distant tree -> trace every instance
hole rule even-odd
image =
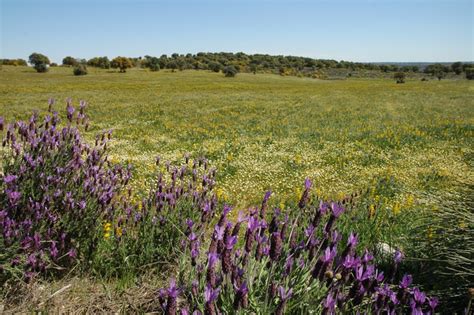
[[[463,64],[460,62],[456,62],[451,65],[451,69],[456,75],[460,75],[463,71]]]
[[[62,63],[62,65],[67,66],[76,66],[78,63],[76,59],[70,56],[66,56],[68,57],[63,58]]]
[[[258,68],[256,64],[255,63],[251,63],[249,67],[250,71],[254,74],[256,74]]]
[[[220,63],[212,61],[208,65],[209,70],[210,70],[214,72],[218,72],[222,69],[222,65]]]
[[[86,75],[88,72],[86,66],[83,64],[78,64],[74,67],[73,74],[77,76],[83,75]]]
[[[46,72],[48,71],[48,67],[47,67],[50,63],[50,61],[48,57],[42,54],[38,53],[34,53],[29,56],[29,61],[33,66],[36,70],[38,72]]]
[[[425,73],[430,74],[440,80],[445,77],[447,72],[449,72],[449,67],[444,66],[441,64],[431,64],[426,67],[424,71]]]
[[[145,59],[144,66],[148,68],[152,71],[159,71],[160,69],[160,67],[159,58],[150,56],[145,56]]]
[[[419,72],[419,67],[417,66],[413,66],[412,65],[411,70],[415,73]]]
[[[164,54],[160,56],[159,60],[159,64],[161,69],[165,69],[167,66],[168,62],[168,58],[166,54]]]
[[[109,58],[105,56],[103,57],[95,57],[87,61],[87,65],[92,67],[96,67],[104,69],[109,69],[110,67],[110,60],[108,59]]]
[[[126,72],[126,69],[131,68],[133,64],[132,63],[130,59],[126,57],[122,57],[120,56],[115,58],[114,58],[111,63],[111,67],[114,68],[118,68],[122,74]]]
[[[238,71],[237,70],[234,65],[230,65],[223,68],[223,72],[226,78],[227,77],[235,77]]]
[[[51,62],[50,67],[56,67],[59,65],[56,63],[52,63]]]
[[[405,83],[405,80],[406,76],[405,72],[396,72],[394,75],[394,79],[396,79],[396,82],[397,84],[401,83]]]
[[[0,65],[20,66],[27,66],[27,64],[26,60],[22,59],[0,59]]]
[[[286,72],[285,67],[280,67],[279,70],[279,74],[282,76],[284,76]]]
[[[465,68],[465,69],[464,72],[465,70],[466,79],[470,80],[474,80],[474,67],[469,67],[471,68]]]
[[[177,63],[175,63],[177,62],[173,60],[171,61],[167,64],[167,67],[172,70],[172,72],[176,72],[175,71],[178,67]]]

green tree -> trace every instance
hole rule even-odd
[[[70,56],[66,56],[62,61],[62,65],[69,66],[76,66],[78,63],[76,59]]]
[[[441,64],[431,64],[426,67],[424,71],[425,73],[430,74],[440,80],[445,77],[447,72],[449,72],[449,67],[444,66]]]
[[[172,70],[172,72],[176,72],[175,71],[178,67],[177,63],[175,62],[177,61],[171,60],[167,65],[168,68]]]
[[[144,66],[148,68],[152,71],[159,71],[160,69],[160,62],[159,58],[150,56],[145,56],[145,59]]]
[[[471,68],[465,68],[465,71],[466,79],[470,80],[474,80],[474,67],[469,67]]]
[[[112,68],[117,68],[119,69],[121,73],[125,73],[127,69],[132,67],[132,63],[130,59],[126,57],[124,57],[118,56],[112,60],[111,65]]]
[[[50,61],[48,57],[42,54],[38,53],[32,53],[29,57],[29,63],[33,65],[37,72],[46,72],[48,71],[48,67],[47,67],[50,63]]]
[[[463,71],[463,64],[460,62],[456,62],[451,65],[452,72],[453,71],[456,75],[460,75]]]

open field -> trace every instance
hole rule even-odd
[[[232,202],[244,206],[259,199],[267,189],[272,189],[278,197],[299,198],[300,192],[295,190],[306,176],[312,178],[318,191],[324,196],[337,198],[357,190],[369,188],[374,178],[392,175],[403,193],[390,200],[394,205],[412,201],[417,195],[429,191],[441,196],[455,181],[472,184],[474,176],[472,170],[474,106],[474,84],[466,80],[456,81],[448,80],[423,82],[416,80],[397,85],[393,80],[374,80],[352,79],[340,81],[328,81],[271,75],[240,74],[235,78],[226,78],[221,74],[191,70],[182,72],[131,70],[125,74],[93,69],[88,76],[74,77],[70,68],[53,68],[46,74],[35,73],[33,69],[22,67],[4,67],[0,74],[0,112],[6,120],[23,119],[34,109],[46,110],[48,97],[58,99],[56,110],[63,110],[65,97],[89,102],[88,113],[91,118],[90,137],[102,129],[113,127],[112,160],[132,163],[135,167],[135,186],[147,186],[143,180],[153,172],[155,156],[159,154],[166,160],[177,161],[186,152],[207,157],[218,170],[218,194]]]

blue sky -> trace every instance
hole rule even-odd
[[[54,62],[61,62],[63,57],[69,55],[82,58],[123,55],[132,57],[178,53],[216,52],[220,51],[293,55],[319,58],[368,62],[395,61],[474,61],[474,9],[472,0],[345,0],[306,1],[234,0],[209,1],[94,0],[0,0],[1,32],[0,58],[27,58],[30,53],[39,52],[48,55]]]

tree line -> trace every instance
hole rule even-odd
[[[147,68],[154,72],[163,69],[169,69],[173,71],[191,69],[218,72],[222,71],[227,76],[233,76],[239,72],[255,73],[259,72],[287,74],[306,74],[329,69],[346,69],[350,71],[365,70],[380,71],[386,73],[390,72],[397,73],[420,72],[420,68],[416,65],[400,66],[393,64],[381,64],[340,61],[328,59],[315,59],[306,57],[286,56],[276,56],[264,54],[227,53],[229,52],[209,53],[202,52],[195,54],[182,54],[174,53],[169,56],[164,54],[159,57],[146,55],[134,58],[119,56],[111,60],[105,56],[92,58],[88,60],[69,56],[63,58],[62,65],[74,67],[74,74],[87,74],[87,66],[105,69],[114,68],[124,72],[131,67]],[[423,70],[424,73],[429,74],[441,80],[448,73],[452,72],[458,75],[465,73],[468,79],[473,79],[474,64],[455,62],[449,66],[437,63],[426,66]],[[46,72],[49,65],[53,66],[57,65],[50,62],[49,58],[42,54],[34,53],[29,56],[29,63],[39,72]],[[1,59],[0,64],[4,65],[27,66],[26,60],[20,59]]]

